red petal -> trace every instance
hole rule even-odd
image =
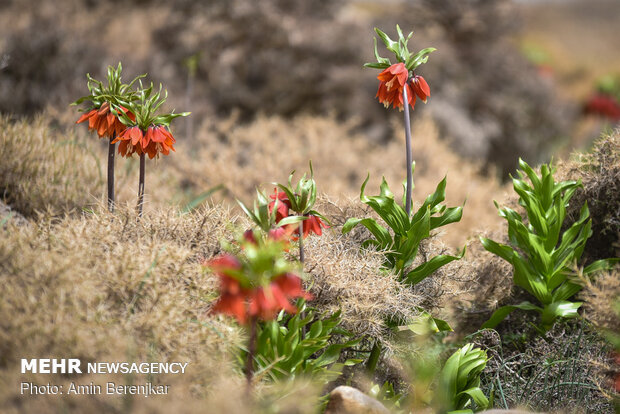
[[[213,269],[217,272],[218,271],[229,269],[233,269],[237,270],[241,269],[241,264],[237,258],[229,254],[224,254],[211,259],[203,264]]]
[[[417,76],[419,83],[420,90],[421,90],[423,94],[427,97],[431,97],[430,88],[428,84],[422,76]],[[420,97],[421,99],[423,98],[421,97]]]
[[[131,138],[131,145],[136,146],[141,139],[143,134],[139,127],[131,127],[133,128],[129,128],[129,133],[125,134]]]
[[[82,114],[76,123],[77,124],[81,123],[85,121],[91,117],[94,113],[96,111],[92,110],[88,112],[83,114]]]

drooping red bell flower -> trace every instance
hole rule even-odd
[[[267,237],[272,240],[283,242],[286,246],[288,245],[288,241],[295,230],[296,226],[292,225],[287,225],[279,227],[268,230]],[[248,228],[243,234],[244,240],[250,242],[254,244],[258,244],[254,230]],[[286,247],[285,247],[284,251],[288,251],[288,247]]]
[[[290,299],[303,298],[309,301],[313,296],[303,290],[301,280],[298,276],[287,273],[277,277],[266,287],[260,287],[254,290],[250,296],[249,301],[249,316],[257,316],[264,320],[273,320],[282,309],[289,313],[296,313],[297,308],[290,303]]]
[[[241,265],[237,259],[231,255],[223,255],[210,260],[204,264],[209,267],[220,277],[220,296],[218,300],[211,310],[214,313],[222,313],[236,317],[241,323],[245,322],[246,315],[245,306],[245,298],[247,295],[247,290],[242,288],[238,280],[233,277],[231,270],[241,270]]]
[[[165,126],[159,125],[155,126],[150,126],[144,131],[138,126],[126,128],[112,143],[119,142],[119,154],[125,157],[129,157],[135,153],[139,155],[143,154],[147,154],[151,160],[160,154],[168,155],[170,150],[175,151],[173,146],[176,141],[171,132]]]
[[[379,87],[376,96],[383,105],[387,108],[391,105],[395,108],[403,109],[403,88],[407,88],[408,103],[413,104],[415,97],[408,81],[408,71],[403,63],[399,62],[390,66],[381,72],[377,77],[380,81]]]
[[[418,75],[414,75],[410,82],[412,86],[413,90],[418,97],[425,103],[427,102],[427,98],[430,97],[430,88],[428,84],[423,77]],[[412,105],[412,108],[415,103],[415,99]]]
[[[278,201],[276,211],[276,215],[275,220],[277,224],[281,220],[289,216],[289,209],[291,208],[291,204],[286,193],[282,191],[278,192],[276,187],[273,194],[269,196],[273,201],[269,203],[269,211],[271,215],[273,209],[276,205],[276,198]]]
[[[75,122],[78,124],[88,120],[88,129],[97,132],[99,138],[106,137],[111,137],[115,134],[118,136],[126,127],[121,122],[115,114],[111,111],[109,102],[105,102],[98,108],[94,108],[84,114]],[[135,115],[122,105],[117,108],[128,115],[130,119],[135,120]]]
[[[329,226],[322,221],[319,217],[311,214],[306,215],[307,219],[302,221],[303,233],[303,237],[304,239],[308,237],[310,233],[314,233],[318,236],[322,236],[322,228],[329,228]],[[296,227],[293,240],[298,240],[299,236],[299,228],[297,225]]]
[[[242,324],[246,323],[249,317],[256,317],[266,320],[272,320],[282,309],[292,314],[298,310],[291,304],[291,300],[297,298],[312,299],[311,295],[303,290],[301,278],[289,271],[283,270],[277,270],[268,276],[264,271],[264,259],[268,257],[275,258],[273,251],[267,245],[277,246],[279,242],[264,240],[257,242],[254,235],[246,232],[243,237],[251,243],[244,244],[244,251],[252,250],[252,254],[236,257],[230,254],[221,255],[205,262],[205,266],[211,269],[220,279],[220,297],[211,309],[211,313],[221,313],[233,316]],[[251,260],[256,260],[257,265],[263,270],[257,271]],[[276,255],[280,255],[282,251],[280,246]]]

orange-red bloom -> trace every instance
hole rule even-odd
[[[311,295],[303,290],[301,279],[294,274],[286,273],[275,277],[268,285],[251,288],[243,288],[233,272],[241,270],[242,266],[234,256],[226,254],[215,258],[206,263],[220,278],[221,283],[220,292],[220,297],[211,310],[214,313],[223,313],[233,316],[242,324],[246,322],[249,316],[256,316],[264,320],[271,320],[283,309],[290,313],[294,313],[298,310],[290,303],[290,299],[299,298],[312,299]]]
[[[303,233],[303,239],[307,238],[310,233],[314,233],[318,236],[322,236],[322,228],[328,228],[328,226],[317,216],[309,214],[307,219],[302,221]],[[298,240],[299,232],[299,227],[297,226],[293,240]]]
[[[270,240],[285,242],[283,243],[288,246],[288,241],[294,231],[294,225],[284,226],[270,229],[267,235]],[[244,232],[243,236],[245,240],[254,244],[258,244],[253,230],[249,229]],[[288,251],[288,248],[285,248],[285,251]]]
[[[270,195],[270,198],[273,199],[274,201],[269,204],[269,210],[270,214],[271,214],[276,203],[275,201],[277,198],[278,200],[276,215],[276,223],[285,218],[289,216],[289,210],[291,206],[290,202],[286,193],[282,191],[278,193],[277,188],[274,190],[274,194]]]
[[[422,76],[416,75],[410,81],[412,85],[414,91],[417,96],[425,103],[427,102],[427,98],[430,97],[430,87]],[[412,106],[413,107],[415,103],[415,98]]]
[[[430,97],[430,88],[428,84],[422,76],[415,75],[408,81],[409,74],[403,62],[392,65],[383,71],[377,77],[380,81],[379,88],[376,96],[382,104],[387,108],[391,105],[396,108],[403,109],[403,89],[407,87],[407,96],[408,102],[413,109],[415,106],[416,96],[426,103],[428,97]]]
[[[146,133],[137,126],[127,128],[111,143],[119,142],[119,153],[123,156],[128,157],[135,153],[139,155],[146,153],[151,159],[161,154],[168,155],[170,150],[175,151],[173,146],[176,141],[170,131],[164,126],[159,125],[148,127]]]
[[[111,112],[109,102],[104,102],[100,108],[95,108],[81,116],[76,123],[81,123],[88,120],[88,129],[96,131],[99,137],[112,137],[115,133],[117,137],[126,127],[122,124],[118,117]],[[118,107],[129,116],[133,120],[135,120],[135,115],[126,108],[122,106]]]
[[[379,87],[376,96],[382,104],[387,108],[391,105],[400,109],[403,109],[403,88],[407,88],[408,103],[413,105],[415,102],[415,97],[409,83],[407,82],[409,73],[404,64],[401,62],[392,65],[381,72],[377,77],[380,81]]]

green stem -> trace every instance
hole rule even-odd
[[[411,135],[411,130],[409,108],[407,91],[407,87],[404,87],[403,90],[404,112],[405,132],[406,138],[406,162],[407,172],[406,195],[406,210],[408,217],[411,213],[412,193],[412,186],[413,182],[412,173],[412,158]]]
[[[367,362],[367,371],[371,377],[374,375],[382,351],[382,347],[378,339],[376,339]]]

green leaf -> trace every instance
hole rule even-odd
[[[620,258],[611,258],[607,259],[598,260],[587,266],[583,271],[583,275],[587,275],[601,271],[612,270],[616,264],[620,262]]]
[[[387,49],[392,52],[398,55],[398,43],[393,41],[388,35],[379,29],[375,27],[375,31],[384,43]]]
[[[480,237],[480,240],[484,248],[488,251],[502,258],[508,262],[512,264],[515,251],[511,247],[506,245],[500,244],[488,238]]]
[[[475,387],[467,390],[462,391],[461,394],[467,394],[475,402],[478,407],[482,409],[486,409],[489,405],[489,399],[485,396],[483,392],[479,387]]]
[[[303,221],[308,219],[308,217],[302,216],[294,215],[292,216],[286,217],[280,220],[277,224],[278,227],[282,227],[286,225],[293,224],[297,224]]]
[[[415,285],[423,280],[441,267],[455,260],[459,260],[464,256],[466,249],[464,246],[460,253],[455,256],[447,255],[439,255],[434,257],[430,260],[417,267],[406,275],[405,280],[407,284]]]
[[[504,306],[499,308],[494,312],[489,320],[482,325],[481,329],[493,329],[501,322],[512,312],[517,309],[526,310],[534,310],[538,312],[542,313],[543,309],[530,303],[526,301],[518,305],[514,305]]]
[[[195,209],[214,193],[225,188],[224,184],[220,184],[216,186],[201,193],[187,204],[182,210],[182,213],[186,213],[191,211]]]
[[[392,239],[388,230],[378,224],[374,219],[368,218],[361,219],[353,218],[349,218],[345,223],[342,230],[343,235],[350,232],[353,228],[359,224],[361,224],[367,228],[371,232],[378,242],[382,249],[385,249],[391,246],[392,242]]]
[[[429,313],[425,311],[411,321],[408,325],[398,326],[398,330],[403,331],[407,330],[422,336],[432,333],[445,332],[452,332],[453,330],[446,321],[434,317]]]
[[[582,289],[582,286],[577,284],[566,281],[559,287],[555,290],[551,299],[551,302],[561,302],[566,300],[572,297]]]
[[[458,222],[461,220],[463,212],[463,207],[459,206],[460,207],[455,207],[447,208],[441,216],[437,217],[431,217],[430,224],[431,230],[456,222]]]
[[[554,302],[545,307],[542,312],[542,326],[544,330],[548,330],[552,326],[556,319],[560,317],[565,318],[573,318],[578,315],[577,311],[582,304],[581,302],[575,302],[561,301],[559,302]]]
[[[388,63],[384,63],[372,62],[368,62],[370,63],[365,63],[363,66],[368,68],[379,69],[383,70],[389,67],[391,65]]]
[[[405,65],[408,71],[416,70],[415,69],[422,64],[427,62],[429,54],[437,50],[436,48],[430,47],[421,50],[415,54],[412,55],[406,60]]]

